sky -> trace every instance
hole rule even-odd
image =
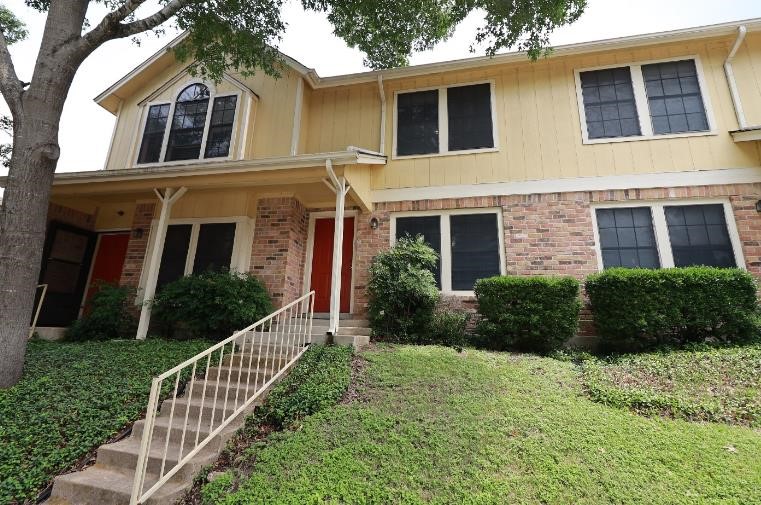
[[[130,40],[111,41],[94,52],[81,66],[70,91],[62,116],[59,139],[61,151],[57,172],[102,169],[108,149],[115,117],[94,103],[93,98],[157,51],[177,34],[168,29],[163,37],[143,36],[139,47]],[[705,25],[761,17],[761,0],[590,0],[586,11],[575,24],[557,30],[551,38],[552,46]],[[287,24],[287,29],[278,45],[279,49],[324,76],[364,71],[362,52],[349,47],[332,33],[332,27],[324,15],[303,12],[297,0],[285,0],[283,16]],[[46,17],[25,6],[24,0],[0,0],[27,24],[29,38],[10,47],[19,78],[23,81],[30,81]],[[477,47],[475,54],[468,51],[483,17],[473,12],[456,30],[453,36],[430,51],[414,54],[410,59],[412,65],[483,55],[485,47]],[[87,15],[93,25],[101,18],[105,11],[96,7]],[[0,113],[7,114],[6,104],[0,100]],[[0,168],[0,174],[5,175],[5,169]]]

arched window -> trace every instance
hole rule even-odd
[[[178,94],[173,108],[168,104],[150,105],[148,112],[138,158],[138,164],[199,159],[206,158],[226,157],[229,153],[237,100],[236,95],[214,97],[212,102],[212,95],[208,87],[197,82],[186,87]],[[206,128],[210,100],[212,104],[211,117]],[[170,125],[168,119],[171,113],[172,119]],[[168,136],[166,146],[164,139]]]

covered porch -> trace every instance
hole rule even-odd
[[[167,168],[70,173],[57,175],[54,185],[51,208],[60,209],[49,216],[48,245],[44,254],[40,284],[48,284],[50,297],[43,305],[38,326],[65,326],[79,316],[85,307],[91,286],[99,279],[136,288],[141,320],[136,338],[146,338],[150,325],[150,306],[142,302],[152,299],[157,289],[181,276],[216,267],[251,273],[264,282],[276,306],[281,306],[310,290],[316,290],[315,311],[329,318],[328,332],[336,334],[342,321],[340,315],[363,310],[354,303],[355,291],[363,288],[354,283],[355,241],[358,228],[365,226],[370,210],[369,193],[371,173],[386,161],[383,155],[355,150],[263,160],[230,162]],[[56,296],[70,300],[64,315],[57,305]],[[74,223],[60,212],[85,218],[86,224]],[[61,282],[60,266],[66,260],[67,282]],[[58,309],[58,317],[49,316]]]

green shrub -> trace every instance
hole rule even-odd
[[[369,319],[374,336],[393,341],[408,343],[421,343],[425,338],[440,296],[432,271],[438,258],[437,253],[424,242],[422,237],[412,238],[401,238],[394,247],[375,256],[370,267],[370,280],[368,285],[369,301]]]
[[[137,322],[134,311],[135,292],[132,288],[105,283],[98,283],[83,317],[76,321],[66,330],[65,339],[71,341],[108,340],[123,338],[134,338]]]
[[[478,300],[480,319],[477,325],[477,334],[476,343],[497,350],[511,349],[546,353],[559,348],[569,339],[576,335],[581,304],[579,297],[579,281],[570,277],[558,277],[498,276],[477,281],[474,290]]]
[[[272,311],[272,303],[262,283],[252,275],[229,272],[207,272],[196,275],[186,276],[166,285],[153,300],[153,317],[164,335],[168,337],[182,337],[205,338],[221,340],[228,337],[234,332],[252,324]]]
[[[269,394],[265,403],[257,412],[256,420],[281,428],[288,427],[307,416],[317,412],[338,402],[349,386],[351,369],[350,362],[353,350],[350,346],[333,346],[315,345],[305,352],[296,366],[288,376],[275,386]]]
[[[441,345],[455,348],[456,350],[461,351],[467,342],[468,327],[471,316],[469,313],[461,310],[443,309],[438,309],[434,313],[429,330],[424,343]]]
[[[590,276],[585,284],[598,334],[607,350],[641,350],[665,345],[676,346],[713,339],[724,342],[749,340],[758,334],[757,313],[756,282],[748,272],[740,269],[724,269],[705,267],[654,269],[612,269]]]

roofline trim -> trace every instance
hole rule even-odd
[[[156,166],[141,168],[73,172],[57,173],[54,177],[53,186],[94,183],[165,178],[252,172],[314,167],[324,167],[326,160],[330,160],[337,165],[345,165],[366,164],[377,165],[386,163],[386,157],[368,150],[352,148],[345,151],[341,151],[313,154],[267,158],[252,160],[243,160],[214,162],[202,164],[189,164],[169,167]],[[0,176],[0,187],[5,187],[8,179]]]

